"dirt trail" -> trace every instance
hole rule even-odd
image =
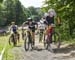
[[[51,52],[44,49],[43,44],[39,44],[37,39],[36,42],[36,46],[40,47],[35,50],[34,50],[30,51],[32,50],[26,51],[24,50],[24,46],[23,45],[19,47],[14,47],[12,50],[13,55],[14,53],[14,60],[75,60],[75,48],[72,47],[71,49],[70,47],[58,49],[54,49],[54,53],[51,53]]]
[[[17,60],[75,60],[74,56],[75,58],[75,51],[72,51],[68,53],[66,51],[66,54],[63,50],[63,53],[58,52],[60,53],[51,53],[50,51],[44,50],[32,50],[34,51],[29,50],[28,52],[25,51],[23,47],[16,47],[12,49],[12,51],[14,55],[14,59]]]

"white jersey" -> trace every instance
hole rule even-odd
[[[38,24],[38,29],[45,29],[46,27],[47,26],[43,23],[45,22],[40,20],[40,22]]]
[[[11,33],[15,32],[18,28],[18,26],[16,25],[12,26],[14,25],[11,25],[10,28],[9,28]]]

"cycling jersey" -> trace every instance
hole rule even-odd
[[[13,28],[13,32],[16,32],[17,28],[16,30],[16,26],[11,27]]]
[[[18,29],[17,25],[15,25],[13,26],[12,24],[10,28],[12,32],[17,32],[17,27]]]
[[[35,25],[38,23],[32,22],[32,24],[29,24],[27,21],[26,25],[27,24],[29,29],[33,31],[31,32],[35,32]]]
[[[50,25],[53,24],[54,24],[54,16],[52,17],[47,16],[46,19],[46,24]]]
[[[38,29],[42,29],[45,30],[46,26],[44,23],[44,21],[40,22],[38,24]]]

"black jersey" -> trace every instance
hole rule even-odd
[[[54,24],[54,16],[52,17],[47,16],[46,18],[46,22],[48,25],[53,24]]]
[[[37,23],[36,22],[32,22],[32,24],[29,24],[29,22],[25,23],[27,24],[29,29],[33,31],[31,32],[35,32],[35,25],[37,25]]]

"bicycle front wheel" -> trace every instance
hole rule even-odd
[[[25,51],[28,51],[29,49],[29,41],[28,37],[26,37],[24,43],[24,47]]]

